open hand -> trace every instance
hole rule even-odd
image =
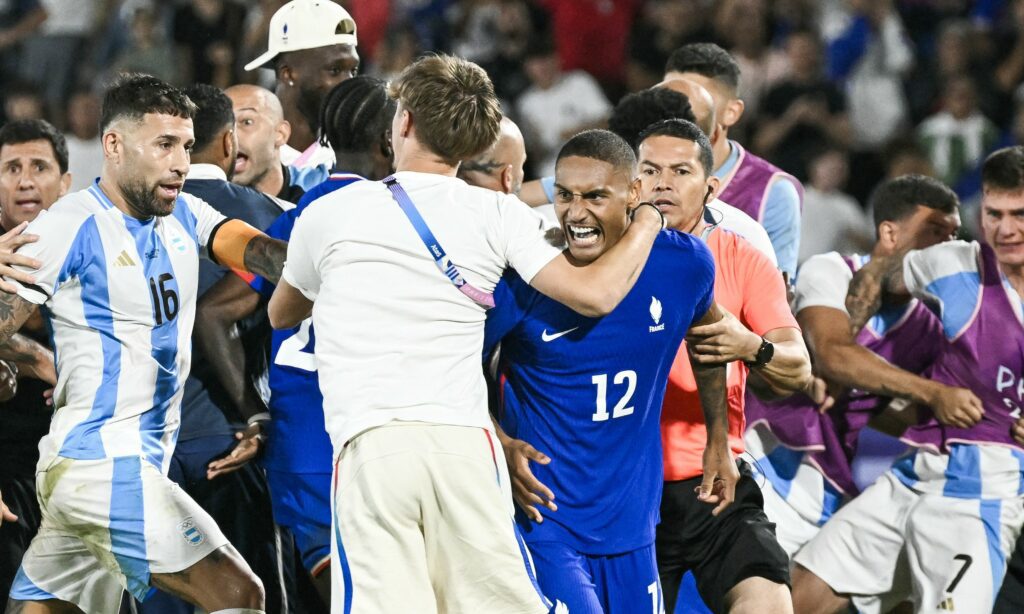
[[[25,284],[35,284],[35,277],[31,274],[15,268],[15,264],[37,270],[42,264],[40,261],[15,253],[21,246],[38,240],[38,235],[23,234],[28,222],[23,222],[13,229],[0,236],[0,278],[0,290],[12,294],[16,294],[18,290],[16,286],[1,278],[10,278]]]
[[[502,443],[510,475],[514,500],[528,517],[538,523],[543,522],[543,517],[538,508],[543,507],[551,511],[557,511],[554,493],[534,476],[530,468],[530,461],[545,465],[549,464],[551,459],[523,440],[509,438]]]
[[[207,478],[211,480],[218,476],[240,470],[244,465],[257,456],[264,439],[262,426],[258,422],[248,426],[245,430],[236,433],[235,438],[240,441],[226,457],[213,461],[208,465]]]
[[[710,324],[695,326],[687,332],[687,344],[694,359],[700,364],[720,364],[739,360],[748,361],[754,360],[762,342],[762,338],[748,329],[733,315],[719,304],[723,318]]]

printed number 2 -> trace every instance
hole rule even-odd
[[[165,284],[174,280],[174,276],[168,273],[163,273],[157,278],[149,278],[149,284],[150,288],[154,314],[154,319],[157,326],[162,325],[165,321],[170,322],[175,318],[179,311],[179,298],[173,286],[169,287]]]
[[[959,554],[953,557],[954,561],[962,561],[962,565],[959,571],[946,590],[947,593],[952,593],[960,582],[971,565],[973,560],[972,557],[966,554]]]
[[[318,371],[315,356],[308,348],[312,329],[312,319],[308,318],[301,323],[298,331],[283,342],[279,348],[275,359],[275,363],[282,366],[287,366],[313,372]]]
[[[629,415],[634,412],[634,406],[628,406],[636,389],[637,375],[635,371],[627,370],[615,374],[612,382],[616,385],[627,384],[627,389],[613,409],[611,417],[616,418]],[[596,385],[596,410],[592,417],[592,421],[604,421],[609,419],[609,414],[607,408],[608,374],[600,374],[592,376],[592,383]]]

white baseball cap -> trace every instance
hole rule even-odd
[[[357,42],[355,21],[345,9],[331,0],[292,0],[276,11],[270,21],[269,28],[268,51],[243,67],[248,71],[264,65],[281,53],[344,44],[356,46]]]

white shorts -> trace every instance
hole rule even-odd
[[[332,614],[410,612],[429,614],[439,612],[467,612],[543,614],[551,607],[539,590],[528,553],[510,512],[507,479],[502,479],[505,460],[495,435],[481,428],[396,422],[363,432],[348,442],[336,462],[333,486],[332,577]]]
[[[57,599],[73,603],[86,612],[108,613],[118,611],[123,587],[140,600],[148,595],[151,574],[179,572],[192,566],[216,549],[228,543],[212,518],[182,490],[150,463],[138,457],[124,457],[95,460],[76,460],[57,457],[47,469],[36,475],[37,494],[42,514],[41,528],[28,549],[11,590],[11,599],[26,601]]]
[[[831,517],[843,502],[843,496],[827,482],[819,469],[809,458],[808,453],[783,447],[772,432],[762,424],[757,424],[746,431],[744,438],[747,453],[751,458],[751,468],[763,494],[765,515],[776,525],[776,536],[779,543],[790,558],[817,534],[824,522]]]
[[[980,499],[958,498],[913,491],[888,471],[859,496],[843,507],[795,557],[795,562],[811,571],[838,593],[852,596],[859,612],[885,612],[904,600],[912,601],[917,612],[957,612],[973,614],[990,611],[1003,579],[1008,558],[1024,523],[1024,498]]]

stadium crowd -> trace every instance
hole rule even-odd
[[[1024,0],[176,0],[0,0],[0,420],[0,588],[9,612],[163,613],[474,612],[1024,612],[1024,209]],[[857,469],[881,445],[878,471]]]

